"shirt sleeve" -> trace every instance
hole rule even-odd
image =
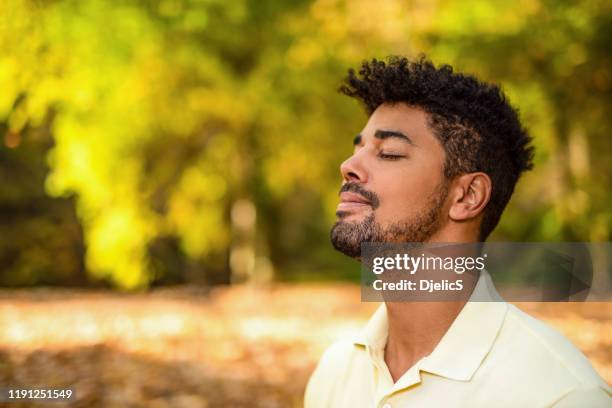
[[[342,360],[339,356],[343,355],[342,350],[345,350],[345,345],[341,342],[336,342],[324,352],[308,382],[304,397],[304,408],[320,408],[331,407],[334,399],[334,392],[336,384],[341,374],[339,371],[343,365]]]
[[[307,384],[304,397],[304,408],[320,408],[328,406],[326,400],[329,394],[329,382],[326,377],[327,377],[328,373],[326,373],[326,352],[317,365]]]
[[[318,373],[319,366],[317,366],[311,376],[307,384],[304,397],[304,408],[315,408],[319,406],[318,398],[320,386],[320,376]]]
[[[589,386],[591,387],[578,388],[572,391],[554,404],[553,408],[576,408],[580,407],[604,408],[608,408],[612,407],[612,397],[609,388],[605,389],[601,386]]]

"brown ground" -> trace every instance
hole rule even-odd
[[[51,406],[90,407],[277,407],[300,406],[305,383],[323,349],[336,338],[359,329],[375,308],[375,304],[360,303],[359,286],[341,284],[329,285],[281,285],[268,289],[239,287],[218,289],[208,294],[193,288],[167,289],[141,295],[47,289],[28,291],[0,291],[0,386],[70,388],[75,390],[77,399],[69,405],[55,404]],[[612,382],[612,303],[587,304],[519,304],[521,308],[551,324],[564,333],[583,351],[606,381]],[[9,407],[49,407],[49,404],[0,404]]]

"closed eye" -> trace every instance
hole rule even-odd
[[[398,160],[405,157],[405,156],[397,154],[395,154],[380,152],[378,156],[382,159],[385,160],[392,160],[390,161]]]

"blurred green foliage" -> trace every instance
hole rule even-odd
[[[369,57],[424,52],[434,60],[503,84],[537,141],[536,169],[522,180],[493,240],[610,240],[612,222],[609,163],[612,158],[610,137],[612,16],[610,3],[602,0],[576,2],[533,0],[348,1],[154,0],[7,0],[0,3],[0,215],[0,284],[8,285],[108,283],[126,289],[186,281],[213,283],[247,280],[327,278],[336,279],[354,275],[354,265],[329,247],[328,230],[333,221],[340,178],[338,166],[351,152],[351,140],[366,120],[358,105],[335,92],[346,69]]]

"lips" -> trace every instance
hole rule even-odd
[[[337,212],[344,212],[363,209],[367,207],[371,207],[371,202],[364,197],[358,194],[350,192],[344,192],[340,194],[340,202],[337,208]]]
[[[362,195],[350,192],[344,192],[340,194],[340,202],[343,203],[351,203],[358,204],[371,205],[370,201],[368,200],[364,197]]]

